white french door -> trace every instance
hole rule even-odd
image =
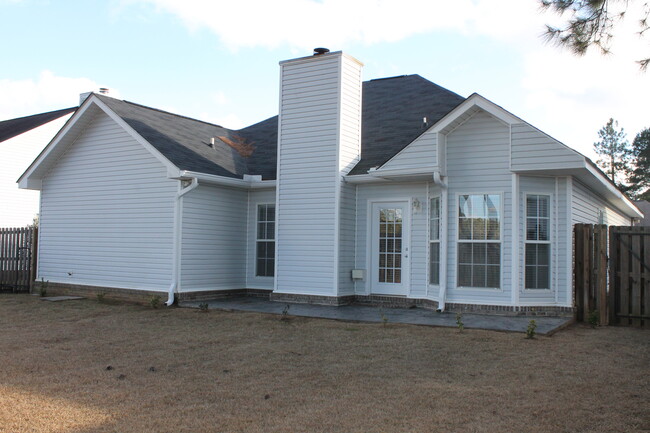
[[[378,202],[372,203],[371,240],[371,268],[370,273],[371,293],[387,295],[408,295],[409,259],[409,228],[408,224],[409,218],[409,201],[396,201],[394,202]]]

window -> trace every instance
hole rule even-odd
[[[546,195],[526,195],[526,233],[525,256],[525,289],[550,289],[550,196]]]
[[[256,250],[256,276],[274,277],[275,253],[275,205],[271,204],[260,204],[257,209],[257,227]]]
[[[458,272],[457,285],[461,287],[484,288],[500,288],[500,265],[501,253],[500,218],[500,207],[501,196],[496,194],[459,195],[458,242]]]
[[[441,206],[440,197],[435,197],[430,199],[430,227],[429,232],[430,236],[429,243],[429,283],[437,285],[440,283],[440,240]]]

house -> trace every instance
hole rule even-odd
[[[15,182],[25,169],[37,156],[56,133],[70,117],[77,107],[73,107],[4,121],[0,121],[0,196],[2,200],[2,206],[0,206],[0,228],[7,227],[22,227],[32,224],[38,213],[39,201],[39,193],[35,191],[20,191]]]
[[[238,131],[93,93],[18,181],[21,188],[41,190],[41,221],[38,278],[49,281],[48,290],[107,293],[116,296],[165,296],[168,302],[237,293],[264,294],[277,301],[343,304],[351,301],[413,303],[439,309],[572,314],[572,224],[582,222],[628,225],[643,214],[586,158],[478,94],[464,98],[415,74],[361,82],[362,63],[343,53],[318,50],[315,55],[281,62],[280,115]]]

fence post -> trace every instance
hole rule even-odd
[[[607,226],[603,225],[596,225],[594,232],[594,252],[595,276],[596,306],[599,316],[599,323],[602,325],[608,325],[607,302]]]
[[[39,230],[37,226],[33,226],[31,234],[31,248],[30,261],[29,284],[29,293],[34,293],[34,289],[36,276],[36,272],[38,251],[38,232]]]

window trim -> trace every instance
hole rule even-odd
[[[501,191],[477,191],[473,192],[457,192],[455,195],[455,207],[454,214],[456,227],[455,240],[455,289],[466,291],[488,291],[491,293],[504,291],[504,274],[503,270],[504,264],[503,260],[504,254],[504,223],[505,219],[504,210],[505,205],[504,200],[505,193]],[[459,243],[497,243],[500,245],[499,252],[499,265],[500,269],[499,278],[499,283],[500,287],[485,287],[463,286],[459,285]],[[499,210],[499,239],[474,240],[460,239],[460,216],[459,212],[460,202],[460,197],[467,195],[497,195],[500,197]]]
[[[275,250],[276,246],[277,224],[277,205],[273,202],[260,202],[255,204],[255,221],[254,232],[255,236],[254,249],[254,277],[259,278],[268,279],[275,278],[275,270],[276,252],[274,251],[274,261],[272,269],[272,275],[260,275],[258,271],[258,245],[260,242],[273,243],[273,249]],[[259,210],[261,206],[273,206],[275,217],[273,221],[274,235],[272,239],[267,238],[261,239],[258,237],[258,233],[260,221],[259,216]],[[269,223],[270,221],[266,219],[265,223]]]
[[[429,196],[427,203],[428,207],[427,212],[427,283],[429,287],[438,288],[440,287],[442,260],[442,243],[443,221],[443,201],[441,192]],[[439,201],[438,232],[438,239],[434,240],[431,239],[431,222],[432,218],[431,213],[431,201],[437,198]],[[438,283],[431,283],[431,243],[438,243]]]
[[[523,291],[529,293],[549,293],[554,292],[554,281],[552,277],[553,273],[553,242],[555,233],[554,226],[554,194],[546,192],[527,191],[524,195],[523,206],[522,228],[523,232],[523,253],[521,256],[523,272],[521,277],[523,277],[522,286]],[[526,246],[529,244],[545,244],[549,245],[549,257],[548,274],[549,288],[526,288]],[[527,222],[528,218],[527,207],[527,201],[529,196],[545,196],[549,198],[549,233],[547,241],[531,240],[527,240]]]

